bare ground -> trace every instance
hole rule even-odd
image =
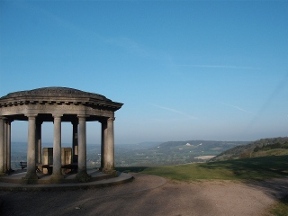
[[[0,215],[6,216],[21,215],[37,216],[56,215],[100,215],[135,216],[139,215],[152,216],[156,215],[179,216],[201,215],[210,216],[221,216],[225,215],[230,216],[248,216],[267,215],[267,210],[278,198],[282,197],[288,193],[288,179],[275,179],[263,182],[251,182],[243,183],[228,181],[212,181],[185,183],[181,182],[173,182],[160,177],[138,174],[134,174],[135,178],[133,182],[111,187],[85,190],[63,191],[33,191],[35,192],[0,191]]]

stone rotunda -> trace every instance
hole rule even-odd
[[[25,91],[21,91],[8,94],[0,98],[0,175],[11,171],[11,123],[14,121],[28,121],[28,128],[27,165],[27,172],[22,180],[28,183],[37,183],[39,176],[37,173],[38,168],[44,167],[43,162],[43,152],[41,140],[41,124],[44,122],[53,122],[54,126],[53,159],[53,163],[45,166],[51,169],[51,174],[50,178],[52,182],[63,182],[64,176],[62,171],[63,167],[63,160],[61,152],[61,122],[70,122],[73,126],[71,150],[71,164],[66,164],[70,168],[76,167],[76,172],[75,179],[82,182],[89,181],[91,176],[87,175],[86,160],[86,122],[97,121],[101,123],[101,166],[99,169],[102,173],[109,174],[115,173],[114,166],[114,113],[122,107],[123,103],[114,102],[102,95],[93,93],[86,92],[71,88],[63,87],[46,87]]]

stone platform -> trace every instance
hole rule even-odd
[[[45,175],[41,173],[37,174],[39,178],[36,184],[24,184],[22,179],[26,174],[26,170],[16,171],[12,174],[3,176],[0,177],[0,190],[18,190],[23,191],[32,190],[63,190],[84,189],[102,187],[112,186],[113,185],[122,184],[133,180],[133,176],[125,173],[117,172],[116,176],[114,175],[105,174],[101,172],[97,169],[91,169],[86,172],[92,177],[91,181],[84,183],[76,182],[75,179],[76,173],[74,174],[65,175],[63,181],[60,183],[51,183],[51,175]]]

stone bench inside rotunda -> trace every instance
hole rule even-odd
[[[61,162],[62,174],[64,175],[70,172],[77,172],[77,164],[74,164],[72,160],[72,148],[68,147],[65,147],[61,148]],[[53,148],[43,148],[42,160],[42,164],[38,164],[38,169],[44,173],[42,174],[52,174],[53,168]]]

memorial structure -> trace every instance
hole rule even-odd
[[[5,173],[11,170],[11,125],[13,121],[28,121],[27,172],[23,180],[29,182],[37,182],[37,166],[42,164],[41,125],[44,122],[53,122],[54,126],[53,159],[51,179],[57,181],[63,179],[61,160],[61,122],[70,122],[73,126],[71,147],[72,147],[72,165],[77,166],[77,172],[76,179],[82,182],[89,181],[89,177],[86,166],[86,121],[97,121],[101,123],[101,164],[100,171],[109,174],[115,172],[114,167],[114,113],[122,107],[123,103],[114,102],[102,95],[93,93],[86,92],[71,88],[63,87],[46,87],[25,91],[21,91],[8,94],[0,98],[0,175]]]

